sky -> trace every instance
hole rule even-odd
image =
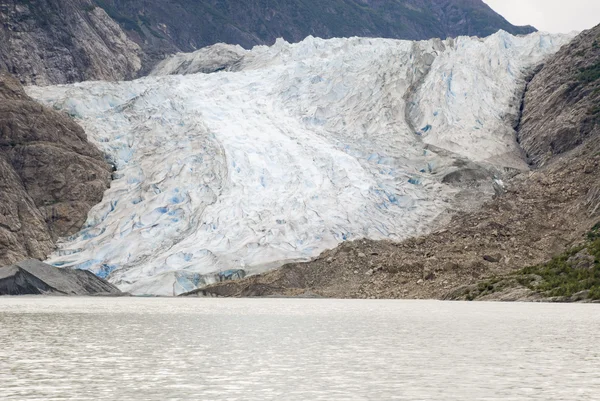
[[[514,25],[534,25],[538,30],[556,33],[566,33],[572,31],[579,31],[593,27],[600,24],[600,0],[484,0],[488,5]]]

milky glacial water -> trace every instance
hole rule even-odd
[[[598,305],[451,303],[427,301],[377,301],[254,299],[248,300],[149,298],[0,298],[0,400],[440,400],[600,400],[600,310]]]

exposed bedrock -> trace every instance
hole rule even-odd
[[[0,266],[31,257],[43,260],[54,248],[54,241],[61,237],[76,233],[84,223],[91,207],[100,201],[109,184],[111,170],[100,151],[88,142],[84,131],[66,115],[42,106],[27,96],[17,81],[6,73],[0,73],[0,189]]]
[[[531,163],[536,166],[544,165],[558,156],[571,150],[598,135],[600,115],[600,29],[596,28],[582,33],[572,42],[561,50],[532,80],[525,95],[523,113],[519,129],[519,140]]]
[[[102,8],[94,6],[92,0],[38,0],[34,1],[4,0],[0,4],[0,70],[5,70],[17,77],[25,84],[48,85],[90,80],[119,80],[133,78],[141,68],[140,49],[138,45],[131,41],[118,24]]]

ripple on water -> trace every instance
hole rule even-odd
[[[600,391],[600,350],[597,345],[597,330],[600,325],[600,316],[595,305],[504,304],[380,301],[301,300],[264,299],[255,300],[132,298],[0,298],[0,385],[3,399],[10,400],[252,400],[435,400],[451,401],[486,400],[596,400]]]

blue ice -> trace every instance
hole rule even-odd
[[[115,270],[119,267],[116,265],[111,265],[103,263],[100,268],[95,274],[99,277],[105,279],[109,276],[111,272]]]
[[[102,262],[101,260],[96,259],[92,259],[76,265],[72,267],[75,269],[80,270],[89,270],[95,265]]]

